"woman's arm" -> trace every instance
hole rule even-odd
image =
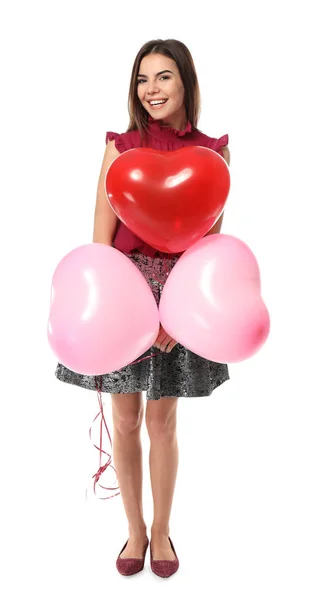
[[[117,226],[118,218],[109,203],[105,190],[105,176],[109,167],[115,158],[120,155],[119,151],[115,148],[115,140],[111,140],[106,146],[97,188],[97,195],[94,216],[94,221],[93,242],[103,243],[107,245],[112,245],[113,240]]]
[[[224,210],[221,214],[221,215],[214,225],[203,237],[207,236],[211,234],[215,234],[220,233],[221,228],[224,214]],[[221,150],[220,154],[222,153],[223,158],[224,158],[228,165],[230,165],[230,152],[228,146],[225,146],[221,148]]]

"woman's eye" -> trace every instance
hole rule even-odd
[[[144,81],[144,82],[147,81],[143,79],[139,79],[137,82],[138,84]],[[169,79],[169,76],[163,76],[159,79]]]

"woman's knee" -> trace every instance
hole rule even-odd
[[[113,423],[116,430],[121,434],[127,434],[140,429],[143,418],[143,404],[141,392],[137,393],[131,394],[112,394],[112,405]]]
[[[162,398],[158,401],[151,401],[147,402],[146,419],[146,424],[148,432],[150,438],[155,438],[160,437],[172,439],[176,434],[177,416],[177,398]]]

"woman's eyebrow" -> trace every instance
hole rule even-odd
[[[156,72],[156,77],[162,74],[167,72],[173,74],[173,72],[169,70],[166,69],[166,70],[161,71],[157,73]],[[142,74],[141,75],[139,72],[138,77],[147,77],[146,75]]]

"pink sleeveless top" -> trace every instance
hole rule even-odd
[[[193,128],[189,121],[184,130],[177,130],[171,127],[162,125],[160,120],[156,120],[149,116],[148,121],[148,128],[149,130],[147,146],[154,149],[165,151],[172,151],[187,146],[197,145],[206,147],[218,152],[222,155],[221,149],[228,144],[228,133],[217,139],[209,137],[196,128]],[[119,221],[113,241],[113,246],[125,253],[130,253],[134,250],[138,250],[144,254],[151,257],[163,255],[164,254],[147,244],[127,228],[125,224]],[[106,132],[106,145],[110,140],[115,140],[115,146],[120,153],[124,152],[130,149],[140,147],[140,134],[138,130],[128,132],[119,134],[114,132]]]

